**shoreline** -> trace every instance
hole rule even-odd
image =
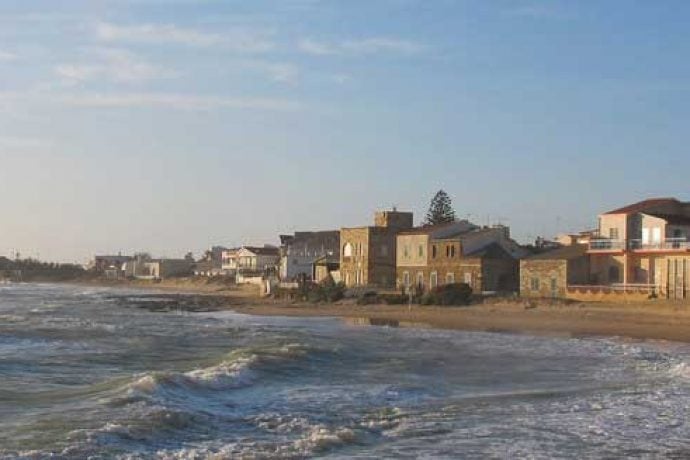
[[[664,340],[690,343],[690,303],[659,301],[623,303],[568,303],[543,301],[533,302],[517,299],[513,301],[496,301],[457,307],[426,306],[414,305],[408,310],[408,305],[358,305],[352,301],[342,301],[332,304],[288,303],[272,299],[261,299],[255,286],[224,285],[203,280],[183,279],[157,283],[121,282],[114,283],[100,280],[92,280],[62,283],[83,286],[92,286],[119,289],[138,289],[175,295],[213,297],[216,310],[230,310],[238,313],[259,316],[306,317],[325,317],[340,318],[352,325],[382,325],[406,327],[424,327],[440,329],[570,337],[620,337],[641,340]]]

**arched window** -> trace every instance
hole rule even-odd
[[[353,252],[353,248],[352,244],[348,242],[348,243],[345,244],[343,248],[343,256],[346,257],[352,257]]]

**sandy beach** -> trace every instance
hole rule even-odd
[[[352,299],[330,304],[291,303],[258,297],[258,289],[253,286],[224,285],[205,281],[184,279],[164,281],[159,283],[135,282],[104,283],[100,282],[87,283],[110,287],[138,288],[176,294],[221,297],[214,305],[244,314],[270,316],[311,317],[339,317],[354,325],[376,325],[424,327],[461,330],[520,333],[539,335],[574,336],[615,336],[631,338],[690,342],[690,304],[661,301],[616,304],[612,303],[568,303],[547,301],[531,302],[519,300],[489,302],[462,307],[447,307],[414,305],[410,308],[406,305],[357,305]]]

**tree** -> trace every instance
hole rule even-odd
[[[430,225],[435,225],[455,221],[456,219],[455,211],[453,209],[451,199],[447,193],[443,190],[439,190],[431,201],[429,209],[426,216],[425,224]]]

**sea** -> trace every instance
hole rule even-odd
[[[690,346],[678,343],[633,341],[620,338],[575,338],[438,330],[422,327],[366,326],[367,320],[345,322],[335,318],[252,317],[227,311],[187,311],[183,297],[173,309],[165,296],[137,291],[58,285],[0,285],[0,459],[76,459],[377,458],[486,459],[690,458]]]

